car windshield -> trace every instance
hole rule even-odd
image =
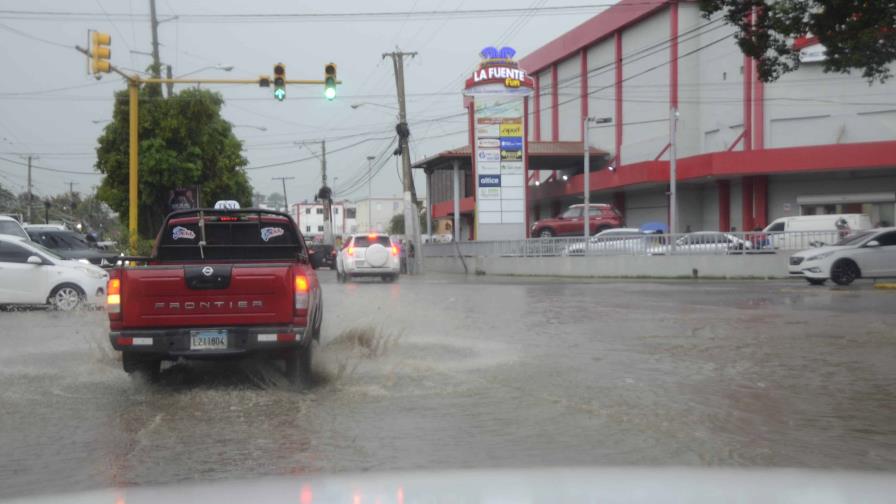
[[[896,0],[253,0],[0,0],[0,234],[0,262],[0,503],[101,501],[112,504],[236,501],[320,503],[516,502],[896,502]],[[861,493],[840,492],[842,477],[861,487]]]
[[[32,247],[38,250],[42,254],[56,260],[67,260],[58,254],[54,251],[38,243],[34,242],[29,242],[28,246]]]
[[[849,246],[859,244],[873,234],[873,232],[868,231],[866,232],[859,232],[851,234],[845,237],[839,241],[835,243],[835,246]]]
[[[22,229],[20,225],[14,222],[9,221],[5,220],[0,220],[0,234],[4,234],[22,237],[23,238],[28,238],[28,236]]]

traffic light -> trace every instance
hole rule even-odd
[[[333,100],[336,95],[336,85],[337,81],[336,74],[336,63],[330,63],[325,66],[325,97],[329,100]]]
[[[91,70],[93,74],[105,73],[109,73],[111,69],[111,65],[109,59],[111,56],[111,51],[110,47],[111,41],[111,37],[109,33],[92,32],[91,41],[92,45],[91,50]]]
[[[279,101],[285,100],[286,94],[285,83],[286,79],[285,70],[285,65],[281,63],[277,63],[274,67],[273,74],[274,72],[274,78],[273,82],[274,86],[274,97]]]

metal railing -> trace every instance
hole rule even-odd
[[[841,238],[836,230],[815,232],[788,232],[770,233],[758,232],[736,233],[703,232],[684,234],[664,234],[610,235],[590,237],[586,246],[583,237],[547,238],[536,238],[520,240],[486,241],[464,241],[456,243],[433,243],[424,245],[423,252],[425,257],[519,257],[588,256],[637,255],[641,256],[682,255],[728,255],[771,254],[781,251],[791,252],[817,246],[836,243]]]

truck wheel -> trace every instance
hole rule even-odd
[[[123,352],[122,357],[123,368],[125,372],[137,378],[149,383],[157,383],[160,378],[161,360],[157,359],[141,359],[132,352]]]
[[[304,387],[308,387],[312,384],[311,373],[312,349],[313,343],[309,341],[304,347],[290,350],[285,358],[285,365],[286,369],[285,374],[290,383]]]
[[[387,283],[391,283],[395,281],[397,279],[398,275],[392,274],[388,274],[390,275],[382,275],[381,279],[382,278],[383,282]]]
[[[320,337],[323,316],[322,297],[321,298],[318,307],[316,319],[315,323],[312,329],[312,338],[319,341]]]
[[[48,299],[49,304],[56,310],[65,311],[70,311],[74,310],[80,306],[84,300],[85,296],[84,292],[77,286],[73,284],[61,284],[53,289]]]
[[[826,279],[822,279],[806,278],[807,282],[811,285],[816,286],[821,286],[825,284],[826,283]]]
[[[860,271],[856,263],[848,259],[843,259],[835,262],[831,269],[831,280],[835,283],[842,286],[846,286],[852,283],[853,281],[861,276]]]

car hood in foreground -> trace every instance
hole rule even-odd
[[[552,468],[546,469],[424,472],[415,473],[347,474],[332,476],[297,476],[284,478],[148,487],[132,487],[20,499],[12,502],[33,503],[144,503],[245,502],[254,504],[284,502],[305,504],[339,502],[389,503],[438,502],[604,502],[646,503],[667,502],[711,503],[724,502],[815,502],[836,503],[859,502],[890,502],[896,493],[896,478],[892,473],[874,472],[870,473],[785,469],[621,468]]]

